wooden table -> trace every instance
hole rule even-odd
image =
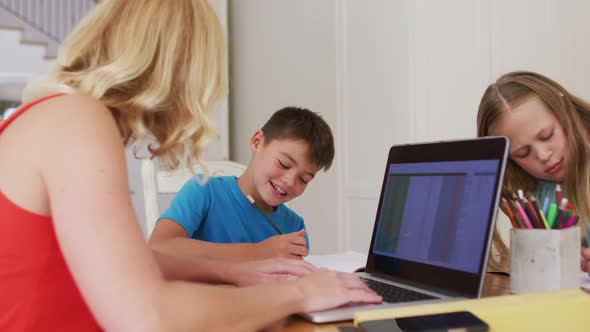
[[[352,326],[352,321],[334,323],[318,324],[314,324],[306,321],[298,317],[293,317],[281,328],[276,329],[283,332],[334,332],[338,331],[338,327],[347,326]],[[488,273],[484,282],[484,286],[482,296],[485,297],[504,295],[510,294],[510,288],[509,277],[503,274]]]

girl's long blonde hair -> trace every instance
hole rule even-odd
[[[496,123],[502,114],[515,108],[531,98],[539,98],[556,117],[560,121],[567,139],[567,148],[571,157],[566,170],[566,177],[562,185],[582,222],[590,222],[590,202],[587,198],[590,194],[590,104],[583,100],[571,94],[559,84],[553,80],[538,73],[523,71],[518,71],[505,74],[487,88],[481,100],[477,116],[477,133],[478,137],[494,135]],[[529,192],[534,191],[538,180],[529,174],[510,159],[507,166],[503,191],[503,196],[508,197],[519,188]],[[496,237],[495,244],[499,247],[506,246]]]
[[[58,56],[56,68],[46,76],[30,83],[25,90],[23,101],[29,101],[48,94],[60,92],[86,94],[99,100],[109,108],[117,121],[125,142],[139,142],[152,134],[159,144],[149,147],[152,157],[158,157],[164,166],[172,168],[197,162],[203,149],[216,134],[211,124],[210,115],[226,92],[225,54],[223,33],[215,13],[206,0],[110,0],[100,2],[77,26],[64,42]]]

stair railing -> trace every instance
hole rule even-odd
[[[23,41],[33,43],[38,42],[59,45],[79,20],[96,4],[96,0],[0,0],[0,8],[9,13],[22,22],[29,26],[27,27],[14,27],[17,28],[23,28]],[[39,33],[43,38],[40,38]]]

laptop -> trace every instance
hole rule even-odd
[[[368,286],[378,292],[385,300],[380,304],[353,304],[329,310],[304,314],[303,318],[319,323],[352,319],[356,312],[399,306],[415,305],[433,302],[477,298],[481,295],[507,157],[509,143],[506,137],[488,137],[472,139],[392,146],[389,151],[365,271],[357,274]]]

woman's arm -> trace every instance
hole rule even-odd
[[[174,328],[182,330],[201,331],[256,331],[277,322],[290,314],[316,311],[331,308],[351,302],[379,302],[381,298],[368,289],[356,276],[322,269],[312,273],[293,282],[251,287],[236,288],[205,286],[200,286],[200,290],[196,292],[191,291],[192,285],[184,289],[178,288],[175,294],[181,299],[184,304],[191,302],[199,306],[191,306],[169,305],[166,309],[173,312],[165,315],[181,318],[191,317],[191,320],[180,320],[175,323],[183,322],[188,325],[175,325]],[[201,297],[200,301],[195,301],[195,297]],[[168,327],[165,331],[174,330]]]
[[[195,259],[204,258],[220,260],[241,261],[247,261],[281,257],[300,260],[302,256],[308,256],[308,251],[304,234],[304,230],[287,234],[274,236],[257,243],[216,243],[205,241],[197,240],[189,238],[185,230],[177,223],[169,219],[160,219],[157,223],[149,239],[150,246],[155,250],[166,254]]]
[[[35,147],[23,147],[36,154],[35,165],[44,184],[59,244],[75,281],[92,312],[104,329],[109,331],[206,330],[257,330],[292,313],[326,308],[352,301],[377,301],[381,299],[370,291],[356,278],[331,272],[319,271],[290,283],[234,289],[177,282],[166,282],[150,249],[146,246],[132,208],[129,195],[124,153],[121,137],[111,114],[102,104],[88,97],[71,95],[45,102],[37,112],[40,120],[29,128],[39,139]]]
[[[301,260],[294,260],[282,258],[276,258],[261,260],[241,262],[235,262],[216,260],[197,258],[188,258],[175,254],[171,255],[154,250],[155,257],[166,279],[171,280],[178,280],[197,281],[215,284],[230,284],[238,286],[246,286],[262,284],[268,284],[293,280],[297,278],[317,270],[317,268],[308,262]]]

